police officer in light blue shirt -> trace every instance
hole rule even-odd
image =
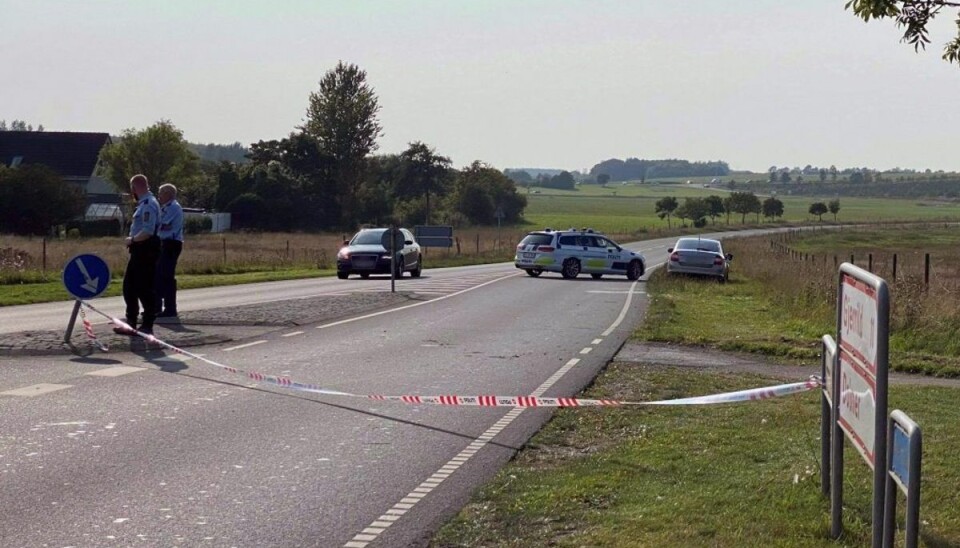
[[[149,183],[145,175],[139,174],[131,178],[130,185],[131,191],[137,203],[126,244],[130,255],[123,279],[123,294],[126,307],[126,321],[130,328],[136,329],[141,304],[143,309],[143,318],[140,331],[151,334],[157,311],[154,288],[156,266],[160,251],[160,240],[157,235],[160,221],[160,205],[149,189]],[[135,335],[132,329],[118,327],[113,330],[119,334]]]
[[[176,283],[175,272],[179,256],[182,252],[184,219],[182,208],[177,200],[177,188],[172,184],[167,183],[160,186],[158,190],[159,201],[161,208],[159,229],[158,234],[161,244],[160,257],[157,263],[156,288],[158,317],[169,317],[174,318],[178,316],[176,298]]]

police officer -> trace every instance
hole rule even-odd
[[[161,244],[159,260],[157,264],[156,287],[158,317],[177,317],[176,288],[175,272],[178,260],[182,250],[183,240],[183,210],[177,200],[177,188],[172,184],[167,183],[160,186],[158,190],[158,197],[161,208],[160,217],[160,224],[158,234]]]
[[[145,175],[139,174],[132,177],[130,181],[131,191],[137,203],[126,244],[130,255],[123,279],[123,294],[126,305],[126,322],[130,327],[135,328],[139,312],[139,304],[143,306],[143,320],[140,328],[141,332],[152,334],[153,326],[156,314],[156,300],[154,288],[154,281],[160,249],[160,240],[157,234],[159,226],[160,208],[156,199],[149,189],[149,183]],[[122,327],[118,327],[113,330],[119,334],[134,335],[133,331]]]

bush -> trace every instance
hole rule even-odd
[[[184,233],[192,235],[209,232],[212,230],[212,219],[208,217],[205,216],[201,217],[190,217],[185,219],[184,224]]]

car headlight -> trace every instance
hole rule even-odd
[[[350,258],[350,253],[349,249],[345,248],[339,251],[337,257],[339,259],[343,259],[345,260]]]

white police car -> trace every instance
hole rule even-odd
[[[605,274],[624,275],[630,280],[638,280],[645,273],[645,260],[642,254],[626,250],[605,236],[590,229],[557,231],[548,228],[542,231],[529,232],[518,245],[515,260],[515,266],[535,278],[545,271],[556,272],[569,279],[576,278],[581,272],[588,273],[595,279],[599,279]]]

